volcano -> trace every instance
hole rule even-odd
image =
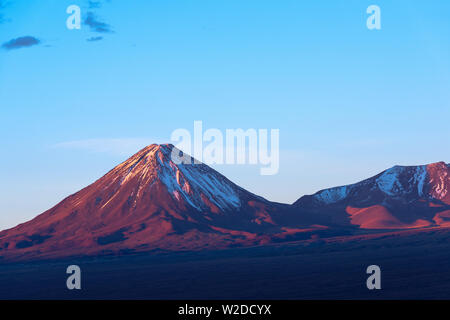
[[[313,219],[318,223],[324,223],[330,226],[338,227],[349,226],[356,226],[361,229],[406,229],[430,227],[450,227],[450,165],[442,162],[419,166],[395,166],[373,177],[354,184],[322,190],[312,195],[303,196],[292,205],[302,212],[305,218]]]
[[[196,162],[170,144],[157,145],[153,144],[143,149],[124,162],[120,164],[94,183],[65,199],[55,206],[32,220],[11,229],[0,232],[0,255],[4,258],[50,258],[66,256],[91,255],[156,250],[191,250],[261,244],[270,241],[271,237],[280,237],[298,232],[307,232],[324,229],[320,226],[312,226],[301,229],[280,226],[276,219],[289,210],[290,206],[271,202],[253,194],[238,186],[216,171],[204,164]],[[190,159],[187,163],[172,160],[173,155]]]

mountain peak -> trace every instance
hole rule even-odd
[[[158,151],[172,151],[172,150],[174,147],[174,145],[169,143],[166,143],[162,144],[152,144],[147,146],[140,150],[142,151],[149,152],[153,150]]]
[[[138,196],[140,197],[142,192],[158,185],[160,190],[162,187],[174,201],[201,211],[209,207],[214,206],[215,210],[227,210],[239,208],[240,204],[239,197],[243,190],[216,171],[204,164],[191,161],[185,163],[172,160],[173,153],[177,156],[183,155],[182,151],[176,148],[171,144],[153,144],[144,148],[112,170],[104,178],[108,180],[119,181],[121,188],[129,183],[134,189],[138,188]]]
[[[432,163],[427,165],[428,167],[432,168],[445,169],[443,170],[450,168],[450,162],[448,165],[447,163],[443,161],[439,161],[439,162]]]
[[[311,198],[315,202],[328,205],[338,203],[342,201],[351,201],[348,199],[358,199],[358,201],[366,201],[370,202],[374,199],[396,198],[409,199],[426,197],[427,198],[441,200],[450,194],[447,190],[450,183],[449,165],[442,161],[426,165],[408,166],[396,165],[372,177],[353,184],[321,190],[310,196],[305,196],[303,200]]]
[[[142,158],[156,157],[160,152],[161,156],[159,157],[167,158],[175,147],[171,144],[152,144],[145,147],[128,159],[130,160],[134,160],[135,158],[144,159]]]
[[[322,190],[312,195],[300,198],[293,204],[299,208],[316,213],[316,216],[339,218],[341,223],[358,224],[361,228],[384,229],[393,229],[412,228],[441,225],[447,224],[447,218],[450,214],[449,208],[450,202],[450,166],[444,162],[431,163],[433,164],[414,166],[394,166],[368,179],[349,185]]]

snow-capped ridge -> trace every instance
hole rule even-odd
[[[381,194],[388,198],[398,199],[415,198],[426,198],[442,200],[450,195],[450,165],[443,162],[437,162],[428,165],[408,166],[402,166],[396,165],[372,177],[353,184],[321,190],[314,194],[312,198],[319,204],[329,205],[341,202],[349,197],[362,199],[367,199],[376,194]]]

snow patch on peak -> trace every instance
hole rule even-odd
[[[405,194],[417,193],[420,197],[424,196],[428,177],[426,164],[421,166],[408,167],[404,166],[395,166],[383,172],[376,180],[376,184],[380,190],[389,196],[397,196]]]
[[[386,194],[390,196],[394,196],[399,193],[403,192],[403,188],[399,180],[399,176],[403,171],[405,167],[395,166],[385,171],[376,179],[376,183],[379,189]]]
[[[317,200],[321,202],[326,204],[330,204],[338,202],[346,197],[349,193],[349,186],[343,186],[341,187],[337,187],[324,190],[321,191],[314,195],[313,197]]]
[[[238,208],[241,206],[238,188],[221,175],[212,169],[201,163],[194,163],[183,164],[185,163],[175,164],[171,159],[171,154],[174,147],[171,145],[161,145],[158,151],[157,159],[158,163],[158,177],[166,186],[171,194],[178,200],[182,198],[193,207],[199,210],[203,210],[209,207],[201,196],[202,194],[213,204],[224,211]]]
[[[427,167],[425,164],[424,166],[420,166],[416,167],[416,171],[414,175],[414,183],[417,184],[417,188],[418,194],[421,198],[422,197],[424,196],[424,187],[426,182],[427,176]]]
[[[241,204],[239,195],[235,187],[228,182],[216,172],[210,169],[208,170],[206,166],[202,164],[186,164],[188,165],[181,164],[179,167],[187,181],[190,181],[190,187],[188,190],[182,189],[185,195],[189,197],[195,202],[197,206],[204,207],[204,202],[200,195],[203,194],[207,197],[209,201],[216,205],[219,208],[223,210],[239,208]],[[198,174],[197,170],[201,168],[202,174]]]

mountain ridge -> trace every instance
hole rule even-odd
[[[421,166],[394,166],[372,177],[350,185],[320,190],[314,194],[301,197],[291,205],[273,202],[252,193],[237,185],[221,174],[203,163],[199,163],[170,144],[153,144],[144,148],[109,171],[93,183],[64,199],[53,207],[29,221],[0,232],[0,258],[9,259],[48,258],[79,255],[96,255],[159,250],[177,251],[215,249],[221,249],[239,246],[262,245],[275,242],[315,239],[349,235],[368,230],[397,230],[434,227],[450,227],[450,165],[442,162]],[[187,163],[175,161],[180,155]]]
[[[372,177],[353,184],[321,190],[312,195],[303,196],[292,204],[309,212],[313,215],[320,216],[336,215],[340,217],[337,223],[343,225],[353,224],[365,229],[399,229],[425,227],[437,225],[447,225],[446,221],[450,204],[450,165],[443,162],[437,162],[432,164],[417,166],[394,166]]]

